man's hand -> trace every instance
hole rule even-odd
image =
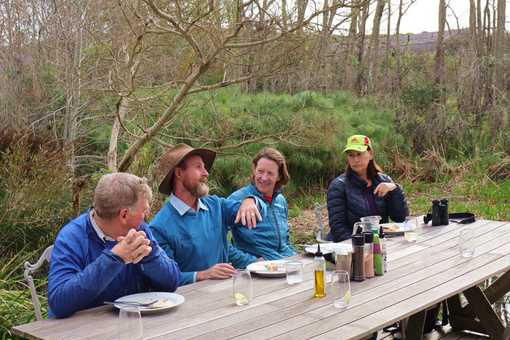
[[[254,198],[249,197],[249,198],[244,199],[238,211],[235,221],[235,223],[240,223],[245,226],[251,229],[256,227],[257,221],[261,221],[262,217],[259,212]]]
[[[380,197],[384,197],[386,195],[390,192],[396,189],[397,187],[395,183],[383,182],[378,185],[374,191],[374,194]]]
[[[231,264],[225,263],[219,263],[208,269],[207,270],[198,272],[197,275],[196,280],[199,281],[210,279],[226,279],[232,277],[236,272],[235,268]]]
[[[112,252],[116,255],[122,258],[126,264],[131,263],[135,264],[141,261],[143,258],[151,253],[152,249],[150,245],[150,241],[146,236],[145,232],[141,231],[137,231],[134,229],[130,229],[127,235],[123,237],[122,236],[117,239],[118,243],[112,248]]]

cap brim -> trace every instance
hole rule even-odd
[[[364,152],[367,151],[368,147],[368,145],[350,145],[346,146],[343,152],[352,151]]]

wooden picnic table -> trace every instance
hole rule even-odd
[[[401,237],[386,240],[389,270],[385,275],[360,282],[351,282],[352,296],[350,307],[343,311],[333,307],[331,295],[321,299],[312,299],[313,289],[312,257],[301,257],[305,265],[304,282],[289,287],[284,278],[266,278],[254,277],[254,298],[248,306],[235,306],[232,297],[232,280],[204,281],[179,288],[177,292],[185,297],[186,302],[168,312],[143,316],[144,339],[176,339],[193,338],[204,339],[249,338],[306,339],[310,338],[333,339],[361,339],[370,336],[373,332],[404,318],[409,318],[407,332],[408,338],[420,339],[426,310],[448,298],[453,329],[470,329],[482,331],[497,339],[508,336],[500,318],[492,309],[491,304],[510,290],[510,223],[484,220],[479,220],[469,225],[454,224],[436,227],[424,226],[418,230],[418,240],[414,243],[408,243]],[[13,333],[33,339],[116,339],[116,322],[119,314],[111,307],[104,306],[80,312],[70,318],[57,320],[44,320],[14,327]],[[466,228],[473,228],[476,240],[476,252],[474,258],[464,258],[459,255],[458,244],[459,231]],[[478,287],[483,281],[503,273],[500,279],[484,291]],[[458,299],[458,293],[463,293],[465,299]],[[469,305],[464,306],[467,298]]]

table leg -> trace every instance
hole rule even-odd
[[[423,334],[426,316],[426,309],[413,315],[408,319],[407,324],[405,328],[405,335],[404,339],[413,340],[419,340],[423,339]]]
[[[469,289],[464,292],[466,298],[472,307],[473,312],[479,317],[480,323],[488,332],[492,337],[498,339],[502,337],[505,329],[501,320],[495,312],[492,307],[484,293],[480,288],[476,286]]]
[[[510,270],[502,275],[492,284],[487,288],[484,292],[488,300],[491,304],[503,297],[506,293],[510,291]]]

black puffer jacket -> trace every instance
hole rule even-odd
[[[354,171],[348,176],[344,173],[331,182],[328,190],[327,199],[329,222],[331,231],[329,237],[335,242],[339,242],[351,238],[354,223],[359,221],[361,217],[375,214],[370,208],[368,198],[370,194],[369,190],[374,190],[382,182],[393,182],[391,178],[384,174],[380,173],[377,179],[374,180],[371,187],[367,189],[367,182],[359,177]],[[387,223],[389,218],[396,222],[403,222],[409,213],[408,206],[402,189],[397,183],[397,188],[383,197],[375,196],[375,202],[380,215],[382,219],[381,223]]]

